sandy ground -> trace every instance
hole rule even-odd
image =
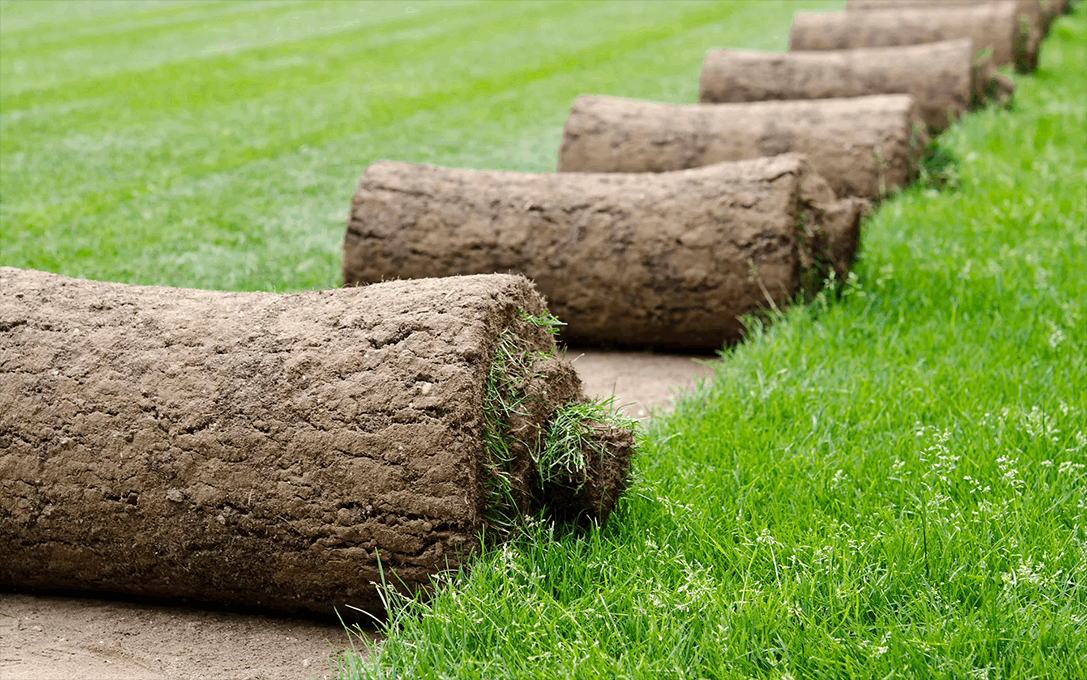
[[[262,680],[335,678],[335,657],[350,644],[364,650],[362,641],[348,638],[341,626],[322,621],[205,610],[178,606],[158,606],[119,601],[4,593],[0,595],[0,680]]]
[[[569,349],[566,354],[578,370],[587,394],[594,397],[615,395],[616,403],[629,415],[643,419],[655,412],[665,412],[671,409],[674,395],[693,387],[701,380],[714,374],[712,364],[719,360],[713,355],[694,356],[643,352],[615,352]]]
[[[258,615],[181,606],[161,606],[114,600],[45,596],[0,592],[0,680],[305,680],[336,677],[336,659],[344,649],[364,650],[364,640],[348,636],[339,622]],[[641,419],[670,409],[675,392],[688,389],[712,373],[712,356],[695,357],[635,352],[607,352],[570,349],[566,357],[573,360],[590,396],[614,396],[628,414]]]

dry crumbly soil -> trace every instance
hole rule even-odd
[[[347,634],[337,621],[270,616],[178,606],[151,605],[125,601],[7,593],[0,593],[0,680],[310,680],[336,677],[336,658],[346,649],[364,650],[367,641]],[[615,352],[569,349],[566,357],[574,361],[589,397],[612,396],[628,415],[639,418],[670,409],[675,391],[692,388],[700,380],[713,374],[712,355],[698,357],[642,352]],[[377,638],[375,630],[365,632],[369,641]]]

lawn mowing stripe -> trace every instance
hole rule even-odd
[[[159,109],[183,108],[194,112],[209,104],[222,104],[284,92],[294,92],[296,88],[349,83],[351,76],[363,77],[372,75],[361,70],[361,66],[389,68],[404,62],[404,56],[438,53],[447,55],[482,32],[504,32],[515,27],[519,19],[526,18],[517,6],[489,3],[469,6],[470,11],[458,6],[426,17],[392,17],[373,26],[356,26],[321,35],[216,54],[197,53],[181,61],[162,63],[150,68],[136,67],[100,77],[81,78],[75,86],[70,84],[14,93],[0,98],[0,108],[14,111],[31,104],[46,104],[109,94],[111,107],[121,107],[126,113],[125,122],[139,121],[138,111],[154,114]],[[301,66],[285,63],[276,68],[261,70],[257,78],[251,69],[272,59],[288,57],[297,54],[310,55],[311,62]],[[577,5],[571,0],[546,6],[533,5],[537,13],[548,11],[576,11]]]
[[[152,278],[138,279],[151,284],[192,279],[177,270],[178,266],[190,267],[213,252],[220,252],[229,260],[229,243],[238,241],[238,232],[249,229],[243,257],[247,264],[243,268],[216,267],[210,262],[205,270],[213,277],[204,284],[218,287],[269,288],[284,289],[283,283],[272,284],[262,275],[258,283],[237,284],[239,273],[260,270],[260,239],[252,225],[264,223],[278,215],[298,214],[298,186],[294,190],[295,198],[291,198],[290,177],[284,177],[269,160],[257,160],[257,164],[267,168],[254,176],[247,170],[220,189],[225,204],[206,193],[238,170],[209,174],[191,170],[176,175],[186,177],[177,188],[157,178],[148,179],[161,188],[150,192],[139,182],[128,188],[146,196],[138,199],[140,203],[151,202],[149,207],[126,209],[119,213],[113,208],[103,208],[101,219],[105,229],[90,227],[86,215],[97,208],[91,203],[72,202],[84,215],[72,215],[73,223],[63,229],[61,220],[46,221],[39,217],[39,229],[29,229],[13,236],[22,246],[12,243],[7,252],[34,252],[33,266],[54,270],[59,261],[39,245],[43,233],[68,234],[62,238],[63,249],[90,251],[104,247],[103,256],[114,251],[110,244],[116,237],[139,243],[146,237],[154,241],[173,240],[172,246],[160,251],[144,248],[119,258],[121,269],[112,276],[127,280],[134,268],[143,268],[148,256],[161,260],[156,264],[146,264],[146,271],[152,272]],[[335,263],[343,222],[327,220],[326,215],[342,210],[343,198],[351,193],[355,180],[368,160],[378,155],[400,157],[408,160],[456,163],[465,153],[495,155],[503,135],[515,136],[526,134],[514,121],[527,114],[543,121],[536,134],[549,143],[538,147],[546,156],[534,155],[532,164],[520,164],[521,169],[546,169],[553,166],[566,105],[548,111],[541,110],[540,105],[549,101],[570,101],[582,82],[592,79],[605,65],[578,64],[576,57],[571,61],[581,69],[552,75],[539,81],[546,89],[533,94],[536,85],[497,90],[497,99],[490,100],[485,97],[470,104],[460,103],[454,109],[440,108],[414,114],[412,118],[394,121],[383,127],[372,127],[339,141],[335,138],[302,154],[334,190],[327,192],[326,208],[301,212],[316,218],[327,245],[302,256],[294,249],[285,250],[283,255],[296,261],[290,265],[267,252],[263,257],[269,275],[283,277],[282,273],[302,266],[319,278],[297,277],[287,286],[291,289],[336,285],[338,275]],[[683,89],[682,97],[693,99],[700,57],[706,47],[723,44],[716,36],[734,44],[751,21],[761,26],[759,15],[746,9],[735,18],[740,23],[731,37],[711,23],[657,44],[651,43],[629,54],[631,58],[620,61],[618,70],[611,71],[611,75],[641,92],[660,94],[660,79],[648,72],[659,59],[658,50],[676,54],[676,61],[683,65],[682,70],[668,80],[670,88]],[[229,208],[233,196],[249,194],[255,186],[262,187],[258,204],[266,194],[281,193],[286,204],[279,207],[246,206],[245,210]],[[474,130],[481,121],[488,121],[487,136],[477,138],[477,134],[449,135],[446,130]],[[78,173],[72,181],[85,177],[93,182],[101,174],[115,171],[111,168]],[[425,134],[413,133],[415,137],[428,141],[424,145],[404,140],[405,130],[427,130]],[[197,215],[196,225],[182,229],[194,237],[178,242],[177,227],[192,223]],[[213,235],[224,227],[230,232],[221,246],[212,246],[221,239]],[[173,252],[193,250],[192,257],[179,262]],[[104,271],[79,269],[81,274],[104,276]],[[138,153],[130,164],[134,171],[141,171]],[[134,200],[120,192],[120,205]],[[171,231],[164,232],[156,225],[173,224]],[[297,163],[273,155],[276,163]],[[20,220],[30,228],[35,222],[23,216]],[[209,224],[199,217],[202,212],[215,222]],[[435,149],[434,139],[449,140]],[[511,121],[492,130],[502,118]],[[163,212],[168,204],[162,201],[172,201],[173,208]],[[754,31],[762,40],[768,32]],[[343,159],[330,165],[327,158]],[[110,174],[109,179],[115,182],[118,175]],[[216,114],[215,120],[223,120],[223,114]],[[399,149],[398,154],[390,154],[390,149]],[[195,146],[199,149],[201,140],[197,137]],[[778,8],[782,14],[791,8]]]
[[[247,110],[240,112],[246,117],[263,114],[268,106],[287,107],[284,113],[289,120],[296,119],[309,111],[314,125],[321,125],[327,116],[312,113],[314,106],[308,95],[308,91],[301,91],[275,89],[270,93],[271,101],[266,98],[248,105],[257,108],[257,112]],[[364,81],[358,85],[350,85],[346,88],[354,99],[377,97],[382,89],[395,95],[404,87],[399,83],[404,82],[402,60],[396,53],[387,58],[388,66],[396,65],[391,72],[371,74],[375,76],[387,76],[386,80],[379,80],[375,86],[370,86]],[[336,113],[342,125],[364,127],[367,122],[364,117],[364,110],[354,105],[350,98],[346,98]],[[381,109],[393,111],[385,116],[391,118],[397,116],[405,101],[410,105],[416,99],[439,96],[448,97],[450,92],[420,91],[413,87],[415,97],[396,96],[391,103],[383,105]],[[21,147],[20,142],[42,149],[41,145],[29,142],[33,137],[28,129],[16,127],[8,130],[7,141],[4,151],[9,154],[16,153]],[[68,131],[77,131],[84,127],[99,135],[110,128],[103,126],[101,118],[94,110],[85,114],[86,122],[82,127],[77,120],[68,120]],[[201,114],[192,113],[186,117],[198,123],[206,120],[205,126],[223,126],[210,122],[223,119],[223,108]],[[125,139],[133,137],[133,121],[130,117],[117,120],[112,128],[125,130]],[[265,126],[282,135],[281,118],[277,117],[262,121]],[[225,110],[235,110],[244,105],[232,102],[225,106]],[[310,90],[315,94],[334,90],[312,86]],[[58,149],[44,148],[42,154],[56,153]],[[151,125],[148,129],[148,136],[161,126]],[[475,88],[478,84],[470,82],[465,89]],[[45,126],[50,121],[42,120],[39,124]],[[441,45],[433,50],[441,53]],[[179,134],[192,131],[184,128]],[[334,77],[342,79],[342,74]]]
[[[94,39],[98,44],[61,44],[61,49],[35,51],[5,46],[11,58],[0,64],[0,77],[19,77],[19,85],[2,88],[8,96],[21,95],[39,100],[50,92],[62,91],[82,83],[85,89],[113,92],[114,81],[129,74],[150,72],[157,67],[225,55],[238,55],[242,51],[302,40],[314,40],[316,36],[342,35],[361,30],[380,30],[381,22],[407,16],[407,25],[424,21],[429,14],[450,7],[450,3],[428,2],[422,6],[427,12],[411,12],[408,6],[375,5],[375,10],[360,14],[357,3],[337,2],[322,12],[321,5],[308,4],[294,8],[276,3],[277,13],[256,13],[260,6],[254,3],[231,3],[230,9],[248,9],[247,15],[227,14],[215,22],[204,16],[189,22],[163,26],[153,35],[136,27],[130,36],[105,35]],[[87,63],[93,64],[93,70],[87,71]],[[463,12],[466,5],[458,4]]]
[[[284,135],[276,120],[267,121],[271,128],[262,139],[270,138],[275,130],[281,146],[296,147],[301,144],[312,145],[319,144],[323,138],[339,136],[354,129],[392,123],[405,110],[421,110],[440,107],[446,100],[468,101],[508,89],[513,84],[548,76],[555,70],[582,68],[604,61],[618,53],[641,47],[659,38],[658,32],[601,45],[571,54],[563,54],[542,65],[535,64],[528,70],[508,71],[497,77],[485,77],[468,83],[452,90],[425,92],[420,95],[401,97],[392,96],[379,102],[380,107],[367,118],[363,111],[348,107],[334,126],[325,119],[314,122],[326,126],[317,133],[304,136]],[[277,147],[268,147],[257,152],[251,151],[243,156],[236,154],[229,159],[229,165],[201,163],[178,169],[175,174],[185,176],[195,174],[197,170],[219,171],[278,153]],[[132,191],[145,188],[144,182],[138,181],[132,185],[115,187],[113,200],[105,200],[106,206],[127,198]],[[86,197],[76,190],[69,189],[70,205],[79,206],[83,214],[87,213]],[[35,221],[56,221],[66,219],[52,213],[33,217],[20,215],[20,219]],[[78,176],[91,177],[92,173],[78,171],[78,166],[67,166],[66,170]],[[117,137],[119,142],[130,143],[140,135],[133,136],[130,128],[124,138]],[[8,204],[6,210],[19,216],[17,208]],[[241,133],[252,137],[254,132],[250,127]],[[131,165],[132,171],[141,172],[141,166]],[[221,122],[223,115],[215,115],[210,117]],[[289,93],[278,93],[282,99],[290,97]],[[50,150],[45,148],[42,155],[50,155]],[[177,148],[169,148],[168,152],[175,153]],[[165,179],[160,177],[156,182],[161,183]],[[396,86],[390,86],[390,90],[395,92]],[[13,150],[7,149],[10,158]],[[672,27],[669,33],[678,31]]]
[[[19,35],[0,35],[4,49],[18,50],[20,59],[33,62],[54,60],[67,61],[66,54],[85,48],[95,48],[95,61],[110,56],[110,52],[125,52],[129,46],[125,43],[160,43],[164,37],[180,32],[201,33],[198,28],[222,28],[240,20],[255,26],[259,22],[274,25],[281,23],[283,15],[299,16],[311,12],[317,12],[330,3],[313,0],[253,0],[241,3],[227,0],[202,5],[186,3],[159,11],[131,15],[135,20],[120,22],[106,16],[100,21],[79,21],[69,25],[52,21],[50,27],[56,32],[52,39],[38,31],[29,31],[22,42]],[[71,5],[56,4],[57,10],[66,14]]]
[[[176,0],[172,2],[147,0],[130,0],[119,2],[103,2],[99,0],[85,0],[81,2],[67,2],[52,0],[38,0],[34,3],[23,0],[4,0],[0,5],[4,21],[0,23],[0,38],[6,37],[14,41],[23,36],[32,44],[42,40],[63,41],[65,36],[75,38],[87,32],[94,34],[93,29],[117,30],[121,27],[160,17],[169,17],[180,14],[206,11],[211,13],[235,3],[230,0]],[[21,22],[19,12],[25,12]],[[59,32],[59,37],[49,38]],[[24,44],[13,41],[12,45]]]

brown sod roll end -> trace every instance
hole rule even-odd
[[[916,176],[928,139],[915,99],[908,95],[896,94],[852,98],[724,104],[675,105],[599,96],[578,97],[565,124],[558,165],[559,172],[661,172],[792,152],[806,154],[814,171],[827,181],[838,196],[854,196],[878,200],[892,190],[904,186]]]
[[[462,566],[479,548],[483,530],[501,540],[522,516],[540,512],[604,522],[624,487],[633,443],[632,433],[601,405],[585,401],[574,368],[557,356],[543,297],[522,277],[501,275],[387,283],[368,287],[292,294],[210,292],[83,281],[40,272],[0,269],[0,585],[42,589],[87,590],[321,612],[380,611],[382,604],[376,584],[384,581],[404,594],[425,594],[437,573]]]
[[[388,162],[369,165],[353,198],[344,243],[344,284],[428,276],[513,271],[532,278],[555,314],[566,322],[560,338],[572,344],[715,349],[739,339],[744,329],[740,316],[774,305],[785,305],[805,287],[814,288],[831,269],[843,276],[856,250],[860,217],[867,204],[857,199],[839,200],[801,156],[781,156],[660,174],[600,174],[491,172]]]
[[[1032,72],[1036,66],[1040,34],[1030,21],[1024,19],[1015,0],[1004,0],[975,5],[933,8],[923,7],[906,7],[835,13],[796,12],[790,32],[789,49],[798,51],[833,50],[912,45],[971,37],[976,51],[990,50],[995,68],[1013,63],[1019,72]]]
[[[971,38],[927,44],[881,48],[775,53],[711,50],[706,55],[700,77],[699,100],[704,103],[728,103],[779,100],[802,100],[853,97],[877,94],[907,93],[913,96],[930,132],[939,133],[968,110],[982,105],[992,97],[1002,104],[1009,103],[1015,84],[1005,76],[995,73],[988,58],[975,59]]]

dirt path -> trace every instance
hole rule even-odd
[[[295,618],[283,618],[181,607],[144,605],[130,602],[0,593],[0,679],[9,680],[270,680],[334,678],[334,655],[351,643],[340,625]]]
[[[712,355],[699,356],[642,352],[615,352],[569,349],[566,356],[574,362],[587,393],[594,397],[615,395],[616,403],[623,406],[626,412],[633,417],[644,418],[655,412],[670,411],[674,393],[692,388],[702,379],[714,374],[711,363],[718,360]]]
[[[156,606],[121,601],[5,593],[0,592],[0,680],[304,680],[334,678],[338,654],[352,644],[361,652],[363,643],[358,639],[350,640],[338,622],[267,616],[175,606]],[[614,396],[630,415],[641,418],[670,409],[674,392],[692,387],[699,379],[712,375],[713,369],[705,363],[713,358],[632,352],[610,352],[568,350],[590,396]]]

